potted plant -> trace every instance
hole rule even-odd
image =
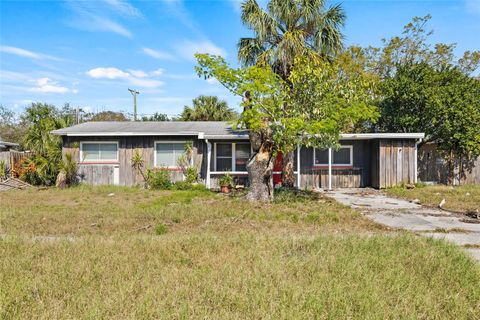
[[[219,179],[219,183],[221,187],[221,192],[224,193],[229,193],[234,185],[234,181],[232,176],[228,173],[224,175]]]

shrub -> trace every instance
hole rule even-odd
[[[194,167],[187,167],[184,172],[185,177],[185,181],[189,183],[193,183],[198,182],[198,176],[197,169]]]
[[[2,180],[6,178],[7,174],[7,170],[5,161],[1,160],[3,161],[0,161],[0,180]]]
[[[148,182],[148,186],[152,189],[157,189],[166,190],[171,189],[172,185],[170,174],[171,173],[167,170],[163,169],[158,169],[160,170],[148,170],[147,174]]]
[[[167,226],[165,224],[161,223],[157,225],[155,229],[155,233],[158,235],[163,235],[167,233]]]
[[[71,153],[67,153],[66,155],[65,153],[65,158],[61,160],[60,166],[60,170],[65,174],[66,182],[67,185],[70,186],[77,184],[78,181],[77,176],[78,167],[77,162],[73,159],[73,155]]]
[[[220,186],[224,186],[233,187],[234,185],[234,181],[233,176],[228,173],[224,175],[219,179],[219,182]]]

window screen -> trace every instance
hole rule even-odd
[[[332,153],[333,158],[332,159],[332,165],[352,165],[351,161],[351,157],[352,147],[342,147],[338,150],[333,150]],[[315,165],[328,165],[328,149],[319,150],[321,149],[315,149]]]
[[[237,143],[235,147],[235,171],[247,171],[246,166],[248,161],[250,157],[250,150],[251,152],[250,144],[239,144]]]
[[[82,143],[82,161],[117,161],[118,147],[116,143]]]
[[[185,152],[185,148],[184,143],[156,143],[156,160],[155,167],[176,167],[179,157]]]
[[[218,143],[216,146],[216,170],[219,171],[232,171],[232,144]]]

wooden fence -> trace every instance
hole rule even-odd
[[[5,162],[7,170],[7,172],[10,172],[12,168],[14,168],[16,164],[18,164],[23,158],[30,157],[34,154],[31,152],[18,151],[10,150],[11,151],[6,151],[0,152],[0,162]]]

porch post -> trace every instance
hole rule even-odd
[[[206,138],[207,148],[207,162],[206,179],[206,188],[209,189],[210,189],[210,173],[211,155],[211,143]]]
[[[328,190],[332,190],[332,150],[330,147],[328,150]]]
[[[297,189],[299,189],[301,188],[300,179],[301,181],[300,167],[301,169],[300,162],[300,150],[301,146],[299,143],[297,146]]]

